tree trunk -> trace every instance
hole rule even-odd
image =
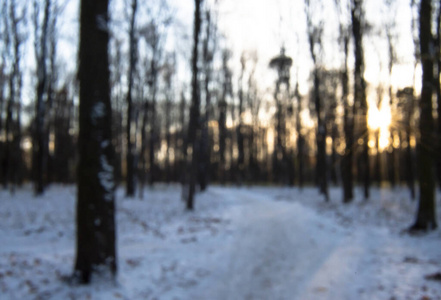
[[[132,0],[131,7],[131,14],[129,34],[129,69],[128,80],[127,103],[127,120],[126,127],[127,143],[126,166],[127,164],[126,173],[126,195],[132,198],[135,194],[135,185],[136,181],[135,168],[136,170],[135,161],[135,155],[134,142],[136,133],[132,133],[133,113],[133,101],[132,97],[133,83],[136,64],[136,50],[135,29],[135,25],[137,6],[137,0]]]
[[[376,150],[374,166],[374,175],[373,173],[374,180],[377,184],[380,188],[382,183],[381,172],[381,155],[382,155],[380,147],[380,130],[379,128],[375,130],[375,140]]]
[[[150,105],[150,128],[149,151],[149,185],[152,186],[156,179],[156,171],[155,152],[158,139],[158,135],[156,125],[157,125],[156,110],[156,98],[157,88],[156,71],[154,71],[154,77],[152,89],[152,97]],[[153,65],[157,62],[152,62]]]
[[[19,183],[23,166],[22,163],[21,149],[20,145],[21,141],[21,126],[20,122],[21,106],[22,75],[20,71],[20,50],[24,41],[20,36],[19,32],[24,19],[24,10],[22,10],[20,17],[17,13],[18,5],[12,1],[9,4],[9,18],[11,23],[12,47],[12,72],[9,76],[9,98],[7,102],[6,113],[5,135],[6,139],[5,144],[5,155],[3,159],[2,166],[5,176],[4,188],[8,188],[8,183],[12,183],[10,187],[11,192],[15,192],[15,186]]]
[[[344,129],[345,147],[344,153],[341,162],[341,173],[343,188],[343,203],[350,203],[353,199],[353,160],[354,138],[354,107],[350,107],[348,96],[349,94],[349,73],[348,68],[349,46],[350,34],[348,29],[341,26],[340,33],[342,37],[344,56],[344,63],[343,70],[341,74],[342,92],[342,99],[344,108],[343,125]]]
[[[301,116],[302,107],[301,94],[300,96],[298,81],[295,88],[295,96],[297,100],[296,119],[296,130],[298,135],[297,142],[297,156],[296,161],[297,159],[298,172],[297,176],[298,180],[297,183],[299,188],[302,189],[304,184],[304,153],[303,155],[304,149],[304,139],[302,131]]]
[[[326,201],[329,201],[327,169],[326,140],[327,132],[322,110],[320,90],[320,78],[318,73],[318,69],[314,69],[314,101],[317,118],[317,131],[316,135],[317,151],[317,155],[316,176],[318,183],[320,193],[324,196]]]
[[[219,133],[219,179],[221,184],[225,184],[226,180],[226,140],[227,136],[226,119],[228,109],[227,104],[227,98],[230,94],[231,88],[231,82],[230,71],[228,67],[228,62],[230,55],[228,51],[224,50],[222,54],[222,93],[221,98],[218,104],[219,115],[218,119]]]
[[[77,173],[77,209],[76,222],[77,226],[76,257],[74,279],[81,283],[89,283],[96,276],[113,279],[116,273],[115,224],[113,154],[111,127],[111,112],[108,53],[109,30],[108,23],[108,0],[98,0],[92,1],[82,0],[80,18],[80,45],[79,50],[80,64],[79,68],[80,100],[79,134],[78,138],[79,158]]]
[[[147,100],[142,106],[142,112],[143,114],[141,128],[141,146],[139,162],[139,198],[143,200],[144,192],[144,187],[146,180],[146,159],[147,137],[147,131],[149,105]]]
[[[216,38],[211,35],[213,25],[211,19],[210,11],[208,9],[206,12],[205,36],[203,42],[203,50],[202,54],[204,70],[204,79],[205,109],[205,113],[203,117],[200,150],[201,157],[199,165],[199,180],[201,191],[204,191],[207,187],[209,181],[210,173],[209,173],[211,162],[211,153],[209,127],[211,103],[211,97],[210,84],[211,80],[213,51],[210,47],[210,42]]]
[[[440,82],[441,68],[441,1],[439,1],[437,16],[436,23],[436,42],[435,49],[437,49],[436,54],[437,58],[435,62],[437,67],[437,71],[435,74],[434,86],[436,90],[437,102],[437,138],[438,142],[437,147],[436,163],[437,169],[436,167],[438,183],[439,188],[441,188],[441,127],[441,86]]]
[[[198,74],[199,70],[198,65],[198,49],[201,24],[201,17],[200,8],[202,0],[195,0],[194,25],[194,40],[192,58],[192,100],[190,112],[190,118],[188,132],[188,144],[191,148],[191,164],[189,170],[188,193],[186,201],[187,206],[187,210],[194,210],[194,198],[196,181],[198,169],[198,149],[200,125],[200,94],[198,78]]]
[[[351,14],[352,22],[352,30],[354,41],[354,54],[355,58],[354,79],[354,103],[359,117],[358,131],[356,135],[357,141],[362,140],[360,160],[360,167],[359,171],[361,176],[365,199],[369,199],[370,173],[369,163],[368,142],[367,113],[366,84],[364,77],[364,62],[363,39],[363,26],[364,28],[363,19],[364,15],[363,8],[363,0],[352,0]]]
[[[245,68],[245,59],[244,54],[242,54],[241,61],[241,72],[239,78],[238,86],[239,90],[238,92],[239,104],[238,110],[239,116],[239,123],[236,129],[237,138],[238,152],[238,169],[237,184],[241,185],[244,179],[245,159],[244,147],[243,122],[244,99],[243,84],[243,79]]]
[[[421,0],[420,4],[419,19],[419,27],[421,56],[423,73],[422,78],[422,87],[420,103],[419,107],[420,111],[420,117],[419,124],[420,136],[417,142],[419,184],[420,194],[416,220],[410,230],[432,230],[437,227],[435,193],[435,187],[433,159],[433,153],[430,147],[433,143],[434,125],[432,112],[433,78],[433,58],[430,51],[433,49],[433,43],[431,31],[431,22],[432,6],[430,0]]]
[[[47,50],[47,38],[51,4],[50,0],[46,0],[44,7],[45,7],[40,39],[35,47],[40,49],[35,49],[36,53],[37,67],[37,80],[38,80],[36,92],[37,97],[36,104],[35,127],[35,133],[33,146],[34,156],[32,167],[33,167],[34,183],[34,191],[37,196],[43,194],[46,181],[47,181],[47,158],[45,138],[45,107],[44,94],[47,93],[47,68],[46,64]],[[34,25],[36,28],[36,33],[38,33],[38,20]]]

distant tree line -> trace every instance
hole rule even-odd
[[[189,209],[193,208],[193,198],[197,190],[203,190],[210,184],[249,184],[268,183],[292,186],[316,185],[325,199],[329,199],[328,186],[341,185],[344,191],[342,201],[349,204],[354,198],[354,188],[362,185],[364,198],[368,200],[370,187],[374,185],[408,186],[412,200],[419,194],[421,211],[414,228],[436,227],[436,220],[432,214],[435,205],[434,188],[441,183],[441,154],[440,25],[440,4],[430,0],[411,1],[415,67],[420,62],[423,70],[422,92],[410,87],[397,89],[388,81],[375,88],[378,110],[388,98],[392,118],[390,126],[386,128],[369,125],[367,93],[369,86],[364,78],[366,42],[378,34],[386,41],[388,61],[387,66],[390,78],[399,61],[396,54],[397,33],[396,16],[384,19],[382,30],[374,30],[366,18],[363,0],[336,0],[334,8],[339,21],[338,38],[334,41],[340,50],[340,67],[329,68],[322,54],[329,50],[323,41],[325,20],[321,14],[325,2],[317,0],[304,0],[309,52],[312,61],[310,93],[300,95],[298,78],[288,76],[299,65],[294,58],[286,78],[277,74],[274,88],[270,92],[261,90],[256,74],[259,58],[255,51],[243,51],[237,59],[218,27],[219,14],[216,2],[195,0],[193,34],[171,50],[166,46],[178,25],[166,0],[148,4],[136,0],[126,1],[120,22],[109,20],[109,56],[112,145],[115,183],[124,183],[128,197],[143,197],[144,186],[160,182],[178,182],[183,184],[183,195]],[[11,190],[27,181],[32,181],[36,195],[41,195],[49,183],[72,183],[77,179],[76,168],[79,161],[79,101],[78,74],[66,74],[58,53],[59,32],[57,25],[64,8],[59,0],[32,1],[32,6],[21,0],[3,0],[1,10],[0,34],[0,183]],[[32,78],[33,91],[30,103],[24,103],[23,86],[26,67],[24,57],[26,43],[32,45],[35,62]],[[396,11],[397,0],[384,0],[387,11]],[[268,61],[268,70],[276,65]],[[188,78],[182,81],[181,71]]]

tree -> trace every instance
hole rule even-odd
[[[294,92],[295,97],[297,101],[296,114],[296,131],[298,135],[297,142],[297,160],[298,170],[297,175],[298,179],[297,183],[299,188],[302,189],[304,185],[304,180],[305,176],[304,172],[305,168],[305,139],[304,135],[302,131],[301,113],[302,109],[302,97],[299,91],[299,85],[297,80]]]
[[[413,126],[411,125],[414,113],[415,107],[414,87],[408,87],[397,91],[397,100],[399,106],[401,107],[401,111],[399,113],[402,119],[402,123],[406,125],[404,130],[405,138],[401,140],[406,142],[401,144],[404,159],[402,171],[403,170],[405,180],[409,188],[411,199],[414,200],[416,195],[415,188],[415,177],[414,158],[412,152],[411,137],[413,134]]]
[[[133,84],[135,73],[135,69],[137,61],[137,41],[135,35],[135,25],[137,9],[137,0],[132,0],[131,5],[130,25],[129,32],[129,64],[128,79],[127,102],[127,109],[126,132],[127,145],[126,162],[127,167],[126,172],[126,196],[133,197],[135,193],[135,184],[136,180],[135,171],[135,151],[134,142],[136,133],[132,132],[134,127],[133,122],[134,122],[133,113]]]
[[[203,88],[205,99],[205,111],[202,117],[200,152],[199,174],[198,175],[202,192],[206,189],[209,181],[209,173],[211,161],[211,144],[209,130],[209,122],[211,117],[212,103],[211,105],[212,92],[210,86],[213,80],[212,77],[213,61],[216,48],[217,35],[216,32],[216,24],[209,7],[207,7],[205,13],[205,34],[202,43],[202,50],[203,72],[204,75]]]
[[[110,96],[108,46],[109,39],[108,18],[108,0],[97,0],[93,1],[81,0],[80,20],[79,71],[80,93],[79,137],[78,135],[79,157],[77,173],[77,208],[76,223],[77,227],[76,258],[74,270],[74,280],[80,283],[89,283],[95,276],[114,277],[117,269],[115,243],[114,186],[113,153],[111,127],[111,107]]]
[[[350,36],[346,35],[343,38],[343,46],[345,55],[344,66],[341,74],[341,78],[343,90],[342,97],[344,108],[344,113],[343,122],[345,142],[345,148],[342,160],[341,172],[343,188],[343,202],[346,203],[353,201],[353,174],[354,140],[354,110],[349,103],[349,89],[348,78],[349,80],[348,61],[349,37]]]
[[[327,129],[325,119],[325,110],[323,106],[322,96],[320,91],[321,83],[319,54],[322,43],[323,27],[324,25],[322,21],[317,24],[313,23],[312,7],[311,6],[310,0],[305,0],[306,8],[305,6],[306,14],[308,39],[311,57],[314,65],[313,76],[313,99],[317,121],[317,130],[316,134],[317,152],[316,177],[320,193],[324,195],[327,202],[329,199],[327,172],[326,141]]]
[[[219,178],[221,183],[225,185],[226,177],[226,150],[227,128],[226,124],[227,114],[227,98],[233,96],[232,88],[232,84],[231,79],[232,75],[228,65],[229,60],[231,56],[231,52],[227,49],[222,50],[222,87],[221,96],[218,103],[218,109],[219,113],[218,117],[219,135]]]
[[[397,60],[397,56],[395,47],[396,39],[394,35],[394,32],[396,25],[395,15],[391,15],[393,16],[388,17],[385,25],[385,30],[387,39],[388,49],[388,60],[389,84],[388,92],[389,94],[389,103],[391,108],[395,106],[396,102],[392,88],[391,80],[392,76],[393,67]],[[396,183],[399,172],[399,164],[396,163],[396,159],[400,154],[394,145],[394,141],[399,135],[397,129],[391,126],[390,131],[390,137],[391,143],[390,148],[390,152],[388,152],[388,170],[390,183],[394,187]],[[395,13],[396,9],[394,6],[396,0],[386,0],[387,11],[393,14]],[[380,107],[380,102],[377,106]]]
[[[436,168],[437,175],[438,185],[441,189],[441,139],[440,141],[441,133],[441,82],[440,84],[441,76],[441,1],[439,1],[438,9],[436,17],[436,28],[435,43],[436,55],[437,59],[435,61],[437,71],[435,74],[434,86],[436,90],[437,108],[437,128],[438,142],[436,154],[437,152],[438,154],[436,158],[437,170]]]
[[[344,18],[340,18],[346,10],[350,10],[347,2],[336,0],[339,12],[339,16],[340,22],[339,27],[339,41],[343,54],[343,64],[341,74],[343,112],[343,127],[345,146],[343,155],[341,161],[341,174],[343,190],[343,203],[350,203],[353,199],[353,171],[354,143],[354,106],[351,106],[349,102],[349,73],[348,66],[350,34],[350,25],[345,23]],[[344,2],[344,6],[340,4]]]
[[[141,150],[139,163],[140,167],[140,195],[142,195],[148,167],[149,176],[148,177],[149,185],[152,186],[155,181],[159,179],[158,174],[160,169],[160,165],[156,155],[161,146],[161,118],[158,116],[160,112],[160,103],[158,100],[160,91],[160,76],[162,72],[164,85],[169,85],[170,90],[165,87],[165,102],[171,102],[171,94],[172,74],[169,63],[167,55],[164,57],[164,43],[166,38],[167,30],[172,20],[166,1],[161,1],[155,4],[156,9],[147,8],[148,16],[150,20],[138,30],[141,40],[145,42],[146,48],[139,51],[150,54],[143,57],[142,64],[145,68],[145,72],[141,72],[140,76],[144,78],[144,85],[147,91],[146,96],[140,95],[144,102],[141,111],[143,115],[141,129]],[[167,76],[170,81],[167,83]],[[170,113],[167,110],[166,114]]]
[[[176,70],[176,55],[174,52],[167,55],[166,61],[164,65],[164,70],[163,74],[165,86],[164,95],[165,93],[164,114],[165,114],[164,119],[166,149],[165,158],[165,180],[167,183],[171,181],[171,167],[170,150],[172,146],[172,136],[171,127],[173,123],[173,114],[172,116],[173,108],[173,97],[174,93],[173,78],[175,74]]]
[[[195,0],[194,23],[193,48],[191,64],[192,70],[192,79],[191,83],[192,95],[188,133],[188,145],[191,151],[187,150],[187,154],[190,153],[191,157],[191,165],[189,166],[188,193],[186,196],[187,210],[194,210],[194,198],[196,181],[198,166],[198,145],[200,132],[200,89],[198,79],[199,68],[198,67],[198,60],[199,54],[198,49],[201,26],[201,4],[202,0]]]
[[[52,160],[55,167],[52,171],[55,181],[62,183],[72,183],[73,177],[70,170],[70,166],[75,157],[74,153],[74,141],[72,136],[69,132],[71,128],[71,124],[73,117],[74,106],[72,98],[69,95],[67,84],[65,86],[55,92],[54,95],[53,111],[54,117],[53,119],[54,149]]]
[[[287,127],[288,107],[291,106],[290,85],[290,69],[292,65],[292,58],[285,55],[285,49],[282,47],[279,55],[271,59],[269,66],[277,71],[277,75],[276,85],[274,93],[274,98],[276,106],[275,119],[276,124],[275,133],[275,142],[273,154],[273,167],[274,179],[284,184],[291,184],[290,179],[288,175],[288,171],[291,167],[287,149],[287,139],[289,136],[287,133]]]
[[[422,68],[422,87],[419,106],[420,113],[419,128],[420,134],[417,140],[418,171],[419,177],[419,203],[415,222],[410,229],[411,231],[422,230],[432,230],[437,227],[435,193],[435,172],[433,164],[433,150],[431,146],[433,142],[434,126],[432,111],[433,79],[433,57],[431,52],[434,48],[431,27],[431,19],[432,9],[431,0],[421,0],[419,12],[419,34]]]
[[[45,129],[46,102],[43,96],[46,94],[48,85],[47,62],[48,51],[49,29],[49,23],[51,16],[51,0],[45,0],[44,5],[44,10],[42,24],[40,24],[40,8],[38,2],[34,0],[34,12],[33,16],[35,35],[35,53],[37,69],[37,78],[35,118],[35,130],[33,142],[33,164],[32,164],[34,180],[34,190],[36,195],[42,195],[47,181],[47,159],[48,153],[46,152]]]
[[[125,95],[123,89],[122,76],[123,78],[123,64],[122,43],[121,39],[115,38],[110,40],[114,44],[110,47],[113,52],[111,54],[111,82],[112,92],[111,96],[113,113],[112,118],[113,146],[115,150],[115,182],[117,186],[122,181],[123,143],[124,145],[123,136],[124,127],[123,122],[123,108],[125,100]]]
[[[361,154],[359,158],[360,168],[358,171],[363,181],[364,193],[365,200],[369,198],[370,174],[369,168],[368,139],[369,137],[367,125],[367,108],[366,85],[364,77],[364,50],[363,45],[364,17],[363,0],[351,0],[351,7],[352,33],[354,41],[354,55],[355,59],[354,74],[354,102],[357,119],[357,132],[355,138],[361,145]]]
[[[258,145],[260,120],[259,119],[259,113],[261,108],[262,100],[258,94],[258,87],[255,76],[256,68],[258,60],[257,52],[250,52],[249,58],[252,65],[249,74],[247,82],[247,86],[248,90],[246,99],[248,108],[251,114],[251,123],[249,136],[248,149],[248,158],[247,179],[256,181],[259,179],[260,171],[261,171],[258,162],[258,156],[260,145]]]
[[[21,125],[21,97],[23,82],[21,66],[21,50],[25,40],[25,33],[23,30],[25,24],[26,8],[24,5],[20,5],[14,0],[10,0],[9,2],[5,1],[4,7],[5,27],[5,46],[7,54],[7,59],[11,61],[11,64],[8,76],[8,90],[9,92],[6,105],[6,116],[4,133],[5,139],[4,149],[4,154],[2,158],[1,166],[4,173],[4,186],[7,187],[11,182],[11,191],[14,191],[14,186],[22,181],[22,152],[20,147],[22,134]]]
[[[237,177],[239,186],[242,183],[244,178],[245,166],[244,140],[244,126],[243,122],[244,108],[244,100],[243,81],[246,65],[246,60],[245,53],[242,53],[240,61],[241,65],[241,71],[239,76],[238,89],[238,96],[239,100],[238,113],[239,122],[236,128],[237,141],[238,151],[238,173]]]

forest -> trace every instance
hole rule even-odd
[[[118,197],[134,201],[144,200],[146,208],[159,187],[167,186],[171,188],[163,193],[183,201],[182,210],[198,214],[198,201],[216,192],[241,195],[248,187],[259,200],[259,192],[292,190],[295,195],[316,191],[321,203],[337,203],[342,211],[353,202],[372,203],[383,190],[399,192],[414,208],[401,230],[410,236],[438,231],[437,191],[441,184],[441,0],[347,0],[249,1],[211,0],[178,1],[98,0],[2,0],[0,12],[0,183],[5,200],[12,201],[31,186],[34,201],[52,196],[52,189],[75,186],[75,258],[73,274],[63,279],[71,283],[90,283],[93,276],[107,273],[114,278],[118,269],[117,215],[121,213]],[[207,227],[219,225],[216,217],[209,217]],[[145,230],[155,232],[145,223]]]

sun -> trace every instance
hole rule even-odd
[[[374,106],[372,107],[373,106],[369,107],[368,116],[368,125],[371,130],[375,130],[380,129],[380,131],[383,130],[388,129],[391,124],[392,117],[391,116],[391,112],[389,108],[390,107],[384,107],[384,106],[380,109]]]
[[[386,106],[382,106],[379,110],[376,106],[370,106],[368,113],[368,126],[370,130],[375,131],[379,130],[379,150],[383,150],[389,146],[390,140],[390,133],[389,129],[392,121],[392,117],[390,107]]]

